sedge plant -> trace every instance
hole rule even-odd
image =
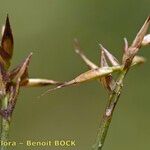
[[[100,126],[96,141],[93,147],[93,150],[101,150],[103,147],[112,118],[115,107],[119,99],[123,85],[124,79],[131,67],[145,62],[144,58],[140,56],[137,56],[137,53],[142,46],[150,45],[150,34],[147,34],[147,31],[150,24],[150,17],[148,17],[144,24],[138,33],[130,46],[129,46],[126,38],[124,39],[125,43],[122,60],[121,64],[106,48],[105,48],[100,44],[101,53],[101,57],[100,66],[97,65],[88,59],[83,52],[78,41],[76,39],[74,42],[75,51],[82,59],[90,69],[87,71],[81,74],[75,78],[67,82],[62,83],[57,81],[45,79],[33,78],[29,78],[28,68],[32,54],[31,52],[24,61],[14,69],[10,70],[11,61],[13,54],[14,43],[13,36],[8,15],[5,24],[2,31],[2,36],[0,48],[0,116],[1,114],[0,135],[1,141],[6,142],[8,141],[9,135],[10,124],[12,120],[12,115],[15,108],[20,89],[22,87],[37,87],[49,85],[56,85],[56,87],[48,90],[43,95],[57,89],[86,82],[95,79],[99,81],[107,91],[109,96],[107,103]],[[7,150],[7,147],[1,145],[0,150]],[[117,79],[113,77],[114,72],[118,72]]]
[[[145,58],[138,56],[137,55],[138,52],[142,47],[150,44],[150,34],[147,34],[149,26],[150,26],[150,16],[149,16],[137,34],[131,45],[128,45],[128,42],[126,38],[124,38],[124,45],[122,58],[122,62],[120,62],[101,44],[99,44],[101,51],[101,55],[100,66],[97,65],[87,58],[83,52],[77,39],[75,39],[74,43],[75,51],[82,59],[89,68],[89,70],[81,74],[73,79],[62,84],[45,92],[43,95],[52,91],[66,87],[83,83],[87,81],[93,80],[95,79],[99,81],[107,91],[108,93],[108,98],[107,102],[100,125],[95,143],[92,148],[94,150],[102,150],[107,134],[113,115],[115,109],[117,104],[120,97],[123,86],[123,81],[131,67],[135,67],[134,66],[142,63],[145,62]],[[117,72],[117,78],[114,78],[114,73]]]
[[[0,113],[1,117],[0,128],[0,140],[4,142],[5,143],[7,143],[9,136],[10,122],[11,124],[12,119],[12,115],[16,105],[18,95],[21,87],[39,87],[49,85],[58,85],[61,83],[60,82],[52,80],[35,78],[29,78],[28,72],[28,68],[32,53],[30,53],[24,61],[16,67],[14,69],[10,70],[9,68],[11,64],[11,60],[13,55],[14,42],[13,35],[10,24],[9,19],[9,17],[7,16],[5,25],[3,26],[2,31],[2,35],[0,49]],[[7,146],[1,145],[0,150],[7,150]]]

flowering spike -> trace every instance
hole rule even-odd
[[[14,45],[13,36],[10,24],[8,14],[7,16],[5,26],[3,30],[2,40],[1,42],[0,55],[1,59],[0,57],[0,63],[1,61],[5,69],[8,69],[10,65],[10,61],[12,57],[13,53],[13,47]]]
[[[90,69],[95,69],[99,67],[96,65],[91,61],[87,58],[81,49],[79,41],[76,39],[74,39],[74,47],[75,51],[81,58]]]
[[[101,49],[102,49],[110,62],[113,66],[118,66],[119,64],[118,60],[106,49],[100,44]]]

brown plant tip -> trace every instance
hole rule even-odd
[[[134,40],[131,46],[131,47],[136,48],[137,48],[137,49],[141,47],[141,42],[142,44],[143,39],[147,32],[150,25],[150,15],[146,20],[145,22],[139,31]]]
[[[7,70],[8,69],[10,65],[10,61],[12,57],[13,53],[13,47],[14,45],[13,36],[9,20],[9,17],[7,16],[5,25],[3,29],[2,36],[0,51],[0,62],[5,70]]]
[[[128,68],[127,69],[130,67],[130,66],[134,57],[137,53],[139,50],[139,49],[142,45],[142,43],[147,32],[150,25],[150,17],[148,17],[139,31],[136,36],[131,45],[124,53],[123,57],[122,61],[123,59],[124,69]]]
[[[13,49],[14,43],[13,36],[10,24],[9,19],[9,17],[7,16],[5,25],[4,30],[2,37],[2,40],[1,45],[4,50],[9,54],[9,55],[11,59],[13,53]]]

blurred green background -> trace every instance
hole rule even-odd
[[[29,70],[31,77],[41,77],[64,81],[69,80],[81,73],[87,70],[86,66],[74,52],[72,44],[75,37],[79,39],[83,49],[90,59],[99,65],[100,52],[98,44],[100,42],[113,53],[116,57],[121,58],[123,46],[123,38],[127,37],[130,43],[148,15],[150,14],[150,0],[117,0],[113,1],[103,0],[29,0],[22,1],[18,0],[0,0],[1,9],[0,10],[0,25],[2,26],[5,20],[6,14],[9,13],[15,40],[15,50],[12,64],[15,66],[31,52],[34,53]],[[90,150],[95,140],[100,121],[106,102],[107,94],[101,86],[96,81],[92,81],[79,86],[62,89],[37,99],[38,96],[48,88],[40,88],[22,89],[20,93],[15,111],[13,117],[10,133],[10,140],[25,141],[29,139],[37,140],[68,139],[76,140],[76,147],[63,148],[61,147],[27,147],[22,145],[9,149],[22,150],[30,150],[34,149],[39,150],[66,150]],[[149,47],[141,49],[140,54],[146,57],[148,61],[145,64],[130,71],[125,81],[124,88],[113,119],[105,144],[104,150],[146,150],[150,148],[150,98],[149,92],[150,78],[150,56]]]

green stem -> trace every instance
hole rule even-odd
[[[6,119],[6,118],[2,116],[1,125],[1,141],[4,142],[8,142],[8,138],[10,123],[10,118]],[[2,110],[5,110],[7,108],[8,102],[8,98],[7,94],[4,98],[3,100],[2,98],[2,108],[1,106]],[[0,150],[7,150],[7,146],[5,146],[2,144],[0,148]]]
[[[107,133],[111,122],[114,110],[120,96],[121,90],[123,86],[123,80],[127,72],[127,70],[123,70],[120,74],[116,83],[115,89],[113,91],[110,95],[108,100],[108,104],[107,105],[104,113],[103,116],[100,126],[100,128],[98,132],[98,134],[95,145],[93,146],[93,150],[101,150],[104,144]]]

